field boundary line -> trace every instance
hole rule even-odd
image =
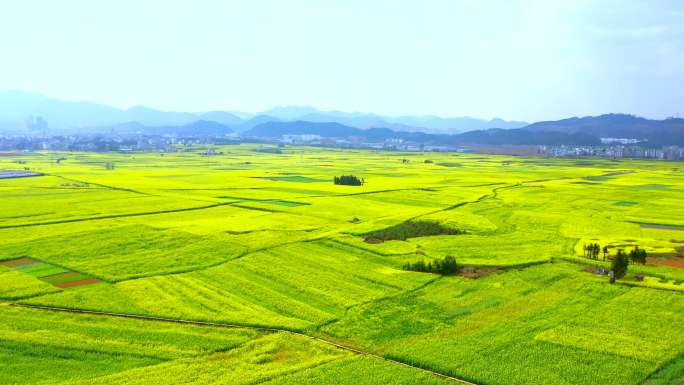
[[[208,209],[231,205],[235,202],[223,202],[210,205],[173,209],[148,212],[127,213],[106,215],[102,216],[87,217],[79,218],[39,222],[0,226],[0,229],[28,227],[51,225],[60,224],[71,223],[85,221],[101,220],[131,217],[153,215],[166,214],[180,212],[200,210]]]
[[[128,192],[142,195],[151,196],[159,196],[157,195],[151,194],[124,187],[106,185],[94,182],[89,182],[75,179],[67,177],[60,175],[48,173],[43,174],[45,175],[52,176],[72,182],[83,183],[100,187],[108,189]]]
[[[249,329],[259,331],[277,333],[283,333],[306,338],[326,344],[347,351],[360,355],[376,358],[393,364],[410,368],[450,381],[466,385],[476,385],[478,384],[463,379],[413,365],[377,354],[352,347],[319,337],[314,336],[297,331],[282,328],[253,326],[205,321],[198,321],[132,314],[81,309],[29,304],[12,302],[10,306],[49,311],[101,316],[135,319],[149,321],[165,322],[198,326],[241,329]]]

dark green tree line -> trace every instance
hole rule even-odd
[[[359,178],[353,175],[344,175],[342,176],[335,176],[334,179],[334,184],[339,185],[362,186],[365,182],[364,178]]]
[[[455,274],[458,270],[458,266],[456,261],[453,256],[447,256],[442,259],[438,259],[431,261],[427,263],[423,260],[413,263],[406,263],[403,267],[404,270],[408,270],[412,271],[423,272],[435,273],[443,275],[451,275]]]

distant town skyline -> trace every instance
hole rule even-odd
[[[322,110],[356,111],[394,116],[407,115],[470,116],[483,119],[499,118],[532,122],[615,112],[660,119],[684,114],[684,3],[677,1],[535,1],[371,1],[256,0],[252,1],[100,1],[68,0],[59,2],[29,0],[18,2],[0,0],[0,51],[5,59],[0,64],[0,90],[15,89],[39,93],[53,98],[99,103],[124,108],[139,105],[171,111],[201,111],[220,110],[256,112],[279,106],[312,106]]]

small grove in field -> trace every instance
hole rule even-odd
[[[411,238],[441,235],[451,235],[464,234],[465,231],[445,226],[438,222],[429,220],[410,220],[394,226],[364,234],[365,240],[367,243],[381,242],[393,240],[404,240]]]
[[[427,263],[423,260],[414,263],[408,262],[402,266],[403,269],[413,271],[435,273],[443,275],[454,275],[458,270],[458,266],[454,257],[452,256],[447,256],[442,259],[436,259],[432,261],[428,261]]]
[[[262,153],[259,145],[228,145],[209,150],[208,146],[194,146],[188,151],[167,154],[67,153],[37,152],[0,157],[0,170],[30,169],[37,177],[0,179],[0,280],[2,301],[230,324],[235,328],[217,328],[89,315],[57,313],[0,305],[1,383],[98,384],[220,383],[307,384],[318,383],[381,384],[448,383],[437,376],[285,332],[295,331],[480,384],[607,385],[676,384],[684,374],[684,266],[681,262],[684,176],[672,163],[628,160],[571,160],[439,153],[423,154],[293,147]],[[610,269],[618,250],[623,250],[629,271],[612,286],[604,275],[584,273]],[[352,188],[329,182],[351,172],[373,182]],[[73,278],[92,277],[100,283],[63,287]],[[282,332],[262,332],[248,327],[276,328]],[[41,261],[24,268],[16,267],[27,261]]]
[[[363,178],[359,178],[353,175],[343,175],[341,176],[335,176],[333,180],[334,184],[337,185],[342,185],[359,186],[363,185],[365,181],[364,180]]]

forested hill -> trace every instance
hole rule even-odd
[[[570,134],[583,134],[601,138],[625,138],[644,139],[649,143],[655,145],[667,145],[684,144],[684,119],[678,118],[673,118],[662,120],[653,120],[626,114],[607,114],[593,117],[576,117],[554,121],[537,122],[527,126],[523,129],[534,133],[549,132],[556,132]]]
[[[285,135],[318,135],[322,137],[332,137],[337,138],[360,137],[372,140],[382,140],[396,138],[414,142],[441,145],[470,144],[523,144],[556,145],[564,144],[577,145],[593,145],[601,143],[599,138],[582,133],[546,132],[536,133],[522,129],[500,129],[478,130],[455,135],[431,134],[416,132],[393,131],[387,128],[381,128],[361,129],[332,122],[322,123],[302,121],[294,122],[269,122],[257,125],[243,134],[247,136],[266,138],[279,138]]]

